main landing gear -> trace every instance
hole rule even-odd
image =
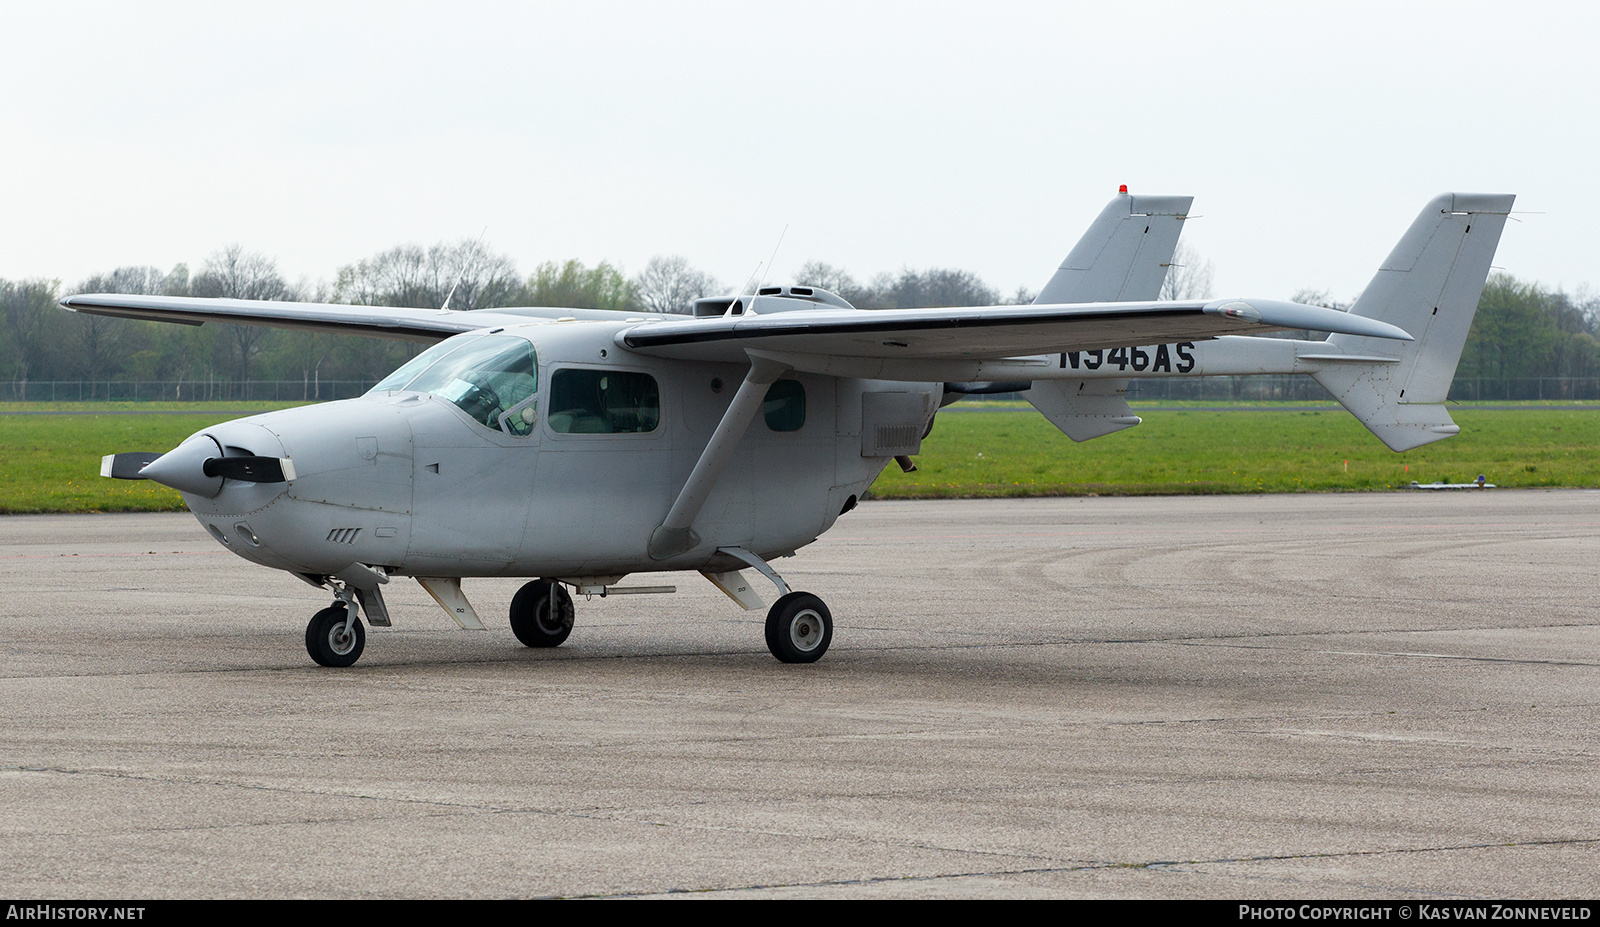
[[[803,592],[790,592],[779,599],[768,612],[765,629],[767,646],[774,657],[785,663],[807,663],[816,661],[825,654],[831,642],[833,623],[830,612],[820,598],[812,594]]]
[[[762,558],[741,547],[721,547],[717,553],[736,559],[757,570],[775,585],[780,597],[769,609],[765,625],[765,636],[769,651],[782,663],[814,663],[825,654],[831,642],[833,627],[831,613],[819,597],[809,593],[792,591],[778,573]],[[760,599],[753,595],[746,584],[739,580],[739,574],[704,574],[748,610],[760,607]]]
[[[309,622],[306,632],[306,644],[309,655],[318,664],[325,667],[345,667],[355,664],[364,649],[364,628],[353,607],[342,601],[335,601],[332,605],[316,613]]]
[[[571,597],[558,582],[540,579],[524,585],[514,597],[510,609],[510,624],[517,638],[527,647],[555,647],[564,642],[570,634],[574,625],[575,609]]]
[[[773,580],[782,596],[768,609],[764,634],[769,651],[780,662],[791,664],[814,663],[826,653],[832,641],[833,619],[827,606],[814,594],[790,590],[762,559],[737,548],[723,551],[748,563]],[[529,647],[557,647],[567,639],[574,627],[575,607],[571,596],[559,581],[541,579],[525,584],[514,597],[510,609],[510,626],[520,642]],[[364,649],[365,633],[355,596],[345,587],[339,587],[340,598],[311,617],[306,630],[306,650],[316,663],[325,667],[348,667],[357,662]],[[748,609],[761,608],[761,601],[735,573],[712,574],[706,575]],[[672,591],[672,587],[632,587],[615,591],[648,592]],[[470,624],[458,617],[464,627],[483,627],[462,599],[462,607],[468,609]],[[376,625],[387,625],[387,613],[368,613]]]

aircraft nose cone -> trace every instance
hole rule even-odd
[[[221,492],[223,476],[207,476],[204,470],[205,460],[223,457],[222,450],[215,440],[205,435],[198,435],[187,440],[171,451],[154,460],[139,471],[139,476],[184,492],[213,499]]]

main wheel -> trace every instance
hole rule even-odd
[[[525,645],[531,647],[556,647],[566,640],[574,626],[575,610],[571,597],[561,585],[544,580],[537,580],[524,585],[514,597],[510,609],[510,624],[517,638]]]
[[[317,664],[327,667],[346,667],[356,663],[364,648],[364,628],[359,618],[354,619],[346,630],[347,607],[342,603],[338,602],[318,612],[311,618],[306,631],[306,645],[308,653]]]
[[[776,601],[769,611],[766,623],[766,640],[770,651],[779,661],[787,663],[805,663],[814,662],[824,655],[830,645],[833,628],[831,614],[820,598],[809,593],[791,592]]]

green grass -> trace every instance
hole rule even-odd
[[[124,451],[169,450],[193,433],[232,416],[215,412],[232,409],[243,415],[299,403],[149,403],[103,402],[95,403],[0,403],[0,514],[135,511],[181,511],[185,508],[177,491],[148,481],[110,480],[99,476],[101,456]],[[178,409],[206,410],[200,414],[131,415],[102,413]],[[25,411],[95,413],[103,414],[31,415],[5,414]]]
[[[1270,412],[1228,410],[1209,403],[1183,407],[1182,411],[1153,411],[1156,402],[1135,405],[1146,421],[1137,427],[1076,445],[1035,412],[1025,408],[967,413],[958,406],[941,414],[912,475],[891,466],[872,488],[876,499],[1049,495],[1239,493],[1400,489],[1410,482],[1466,482],[1480,474],[1505,487],[1600,487],[1600,413],[1535,403],[1512,410],[1451,407],[1463,434],[1404,454],[1391,453],[1349,415],[1328,404],[1273,405]],[[110,403],[0,405],[0,513],[147,511],[179,511],[184,507],[177,492],[146,481],[109,480],[98,477],[100,457],[120,451],[171,449],[191,434],[228,417],[214,410],[234,407],[243,415],[275,404],[165,404],[172,407],[213,410],[209,413],[149,415],[103,414],[122,409],[152,409],[154,404]],[[15,415],[20,411],[75,411],[101,414]]]
[[[920,498],[1113,494],[1273,493],[1309,491],[1367,491],[1403,488],[1411,482],[1467,482],[1482,473],[1492,482],[1505,487],[1600,487],[1600,412],[1530,406],[1513,410],[1450,409],[1462,434],[1403,454],[1389,451],[1351,416],[1335,407],[1308,404],[1285,411],[1255,412],[1202,407],[1175,412],[1145,411],[1142,425],[1076,445],[1041,416],[1030,411],[941,414],[911,475],[891,466],[871,489],[874,498]]]

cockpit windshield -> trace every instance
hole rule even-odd
[[[423,352],[376,385],[368,394],[400,390],[435,394],[455,404],[484,426],[526,436],[531,430],[535,405],[529,401],[537,390],[537,366],[532,344],[524,338],[508,335],[488,335],[463,343],[452,340],[441,343]],[[520,406],[521,415],[504,415]]]

